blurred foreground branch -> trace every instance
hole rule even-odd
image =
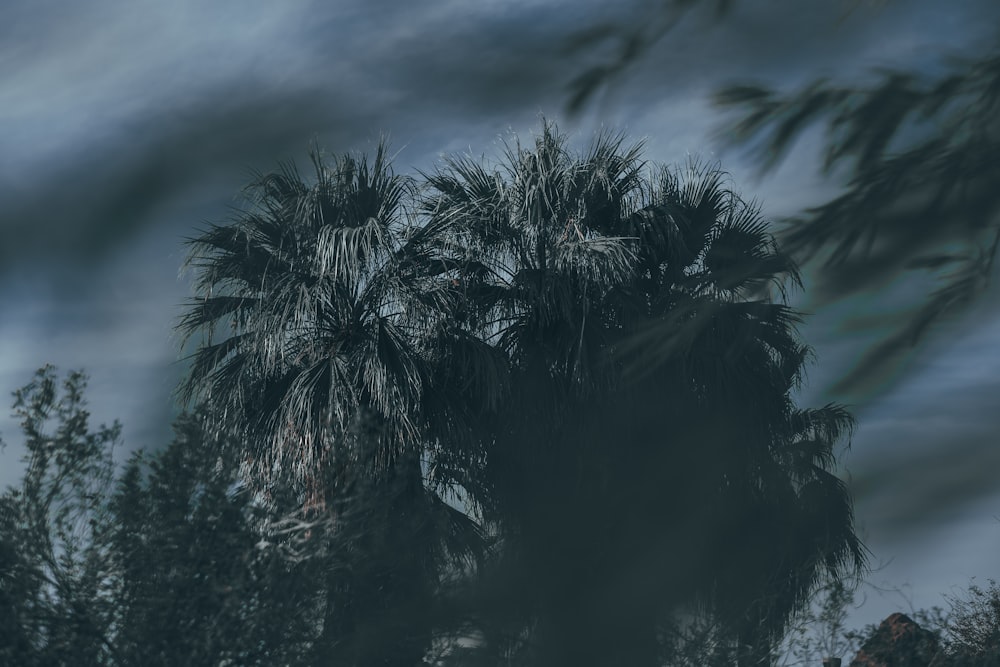
[[[976,58],[947,58],[933,74],[917,70],[876,70],[871,84],[851,86],[820,79],[796,92],[784,94],[759,85],[735,85],[718,92],[715,101],[720,107],[736,112],[738,120],[725,130],[728,142],[745,148],[764,172],[777,167],[800,136],[814,126],[825,129],[824,174],[847,176],[842,194],[788,221],[780,238],[783,248],[802,261],[813,261],[818,271],[816,300],[821,303],[886,287],[899,278],[915,285],[931,280],[938,284],[868,356],[840,387],[847,388],[871,377],[920,340],[934,323],[961,313],[983,293],[989,283],[1000,238],[1000,163],[996,159],[1000,146],[1000,43],[994,43],[987,52]]]

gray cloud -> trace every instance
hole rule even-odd
[[[234,187],[248,164],[263,166],[278,157],[301,154],[310,137],[321,135],[331,150],[354,147],[382,131],[422,144],[420,152],[454,144],[456,125],[476,127],[478,144],[505,126],[542,112],[557,116],[566,100],[568,82],[587,63],[587,55],[566,53],[566,41],[575,31],[615,18],[599,3],[462,3],[458,2],[292,3],[281,7],[218,4],[211,12],[190,1],[154,11],[108,0],[89,5],[87,10],[16,4],[3,58],[18,65],[0,80],[0,98],[6,102],[3,118],[14,130],[3,149],[14,158],[2,175],[0,191],[8,202],[0,221],[8,237],[0,268],[28,257],[68,257],[94,262],[148,224],[161,204],[212,182]],[[693,15],[608,92],[611,119],[657,121],[642,112],[649,105],[700,98],[719,82],[736,77],[795,78],[823,67],[903,57],[922,43],[915,37],[930,20],[955,23],[961,15],[924,2],[901,9],[858,10],[846,18],[837,3],[773,3],[761,6],[737,3],[737,11],[719,25]]]

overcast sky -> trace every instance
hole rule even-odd
[[[680,162],[690,154],[724,161],[745,194],[761,201],[768,215],[791,214],[836,191],[815,173],[817,138],[808,136],[778,171],[761,182],[739,155],[723,151],[716,139],[720,121],[707,98],[720,84],[753,79],[788,88],[822,74],[851,80],[874,66],[932,67],[942,51],[973,53],[991,38],[998,14],[994,1],[885,3],[818,0],[745,0],[721,23],[693,15],[573,118],[567,118],[568,82],[606,52],[568,55],[564,46],[574,32],[610,21],[633,22],[648,5],[587,0],[410,0],[152,2],[5,0],[0,16],[0,313],[0,394],[8,395],[45,362],[89,371],[93,413],[98,420],[122,419],[127,449],[159,446],[168,438],[172,390],[183,369],[171,329],[189,289],[177,272],[185,256],[181,241],[207,221],[223,221],[251,169],[268,169],[280,160],[301,159],[314,139],[330,153],[370,148],[385,133],[398,151],[397,170],[432,169],[441,153],[494,153],[500,137],[511,130],[527,136],[545,114],[584,144],[603,125],[645,140],[650,160]],[[861,424],[845,468],[855,494],[859,526],[882,569],[871,577],[873,584],[905,588],[918,608],[942,603],[941,594],[1000,573],[1000,447],[996,447],[1000,320],[990,307],[945,330],[917,353],[897,379],[863,396],[831,396],[829,388],[860,354],[869,338],[846,329],[854,319],[885,309],[885,302],[861,298],[818,311],[803,333],[820,355],[802,399],[815,402],[836,398],[852,402]],[[0,455],[0,485],[15,481],[22,452],[14,422],[1,414],[0,433],[9,446]],[[853,619],[871,623],[909,604],[898,596],[873,596]]]

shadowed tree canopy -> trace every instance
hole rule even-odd
[[[112,456],[119,441],[120,426],[91,428],[85,401],[86,376],[71,371],[61,383],[53,367],[44,367],[15,396],[15,409],[27,455],[21,482],[0,495],[0,665],[35,667],[58,665],[124,667],[128,666],[309,664],[309,650],[317,635],[316,617],[326,596],[315,584],[322,571],[317,562],[297,562],[281,556],[296,536],[261,532],[269,513],[240,485],[236,468],[219,464],[217,453],[205,436],[205,421],[198,415],[181,415],[173,442],[153,454],[136,453],[123,467],[115,466]]]
[[[289,483],[297,495],[299,526],[324,525],[332,554],[350,545],[354,560],[325,570],[326,605],[315,659],[334,657],[343,664],[415,665],[452,626],[481,633],[487,650],[522,650],[531,664],[658,664],[660,628],[690,605],[707,605],[745,660],[765,656],[822,572],[838,577],[861,569],[865,553],[853,530],[851,504],[842,482],[830,472],[836,445],[851,431],[852,419],[840,406],[801,410],[790,399],[810,352],[796,336],[797,314],[781,302],[786,279],[796,280],[795,264],[776,247],[757,208],[734,193],[724,172],[692,164],[684,171],[653,167],[620,136],[601,134],[586,153],[575,153],[554,126],[546,122],[531,145],[513,140],[498,163],[454,156],[420,182],[394,174],[383,145],[374,156],[313,157],[314,177],[307,181],[290,165],[256,179],[230,224],[211,226],[191,244],[197,291],[179,329],[201,337],[183,393],[235,447],[219,453],[244,467],[248,482],[266,495]],[[493,537],[495,558],[446,621],[427,612],[440,602],[445,579],[464,574],[482,544],[480,530]]]
[[[38,370],[31,382],[14,393],[14,411],[24,438],[26,470],[18,487],[7,487],[0,497],[0,663],[32,666],[71,664],[117,664],[119,659],[113,640],[115,619],[112,537],[104,493],[113,480],[112,448],[120,440],[120,424],[91,429],[84,394],[86,379],[81,372],[70,373],[61,384],[52,366]]]
[[[198,410],[179,420],[176,441],[157,456],[133,458],[117,476],[110,453],[118,428],[88,430],[81,374],[71,374],[60,393],[50,368],[16,396],[30,460],[23,485],[0,496],[0,611],[14,638],[0,652],[17,663],[148,664],[280,663],[410,667],[476,660],[534,665],[658,665],[675,657],[669,635],[696,609],[717,623],[719,645],[746,665],[768,658],[791,616],[825,575],[839,578],[858,572],[865,563],[844,484],[831,472],[836,446],[848,438],[854,422],[839,405],[803,410],[791,398],[810,353],[795,332],[798,315],[783,302],[785,283],[796,279],[795,265],[775,244],[757,207],[741,199],[719,169],[693,164],[678,170],[649,165],[621,136],[602,134],[580,153],[548,122],[530,142],[510,141],[498,160],[453,157],[418,180],[396,175],[383,145],[370,156],[313,157],[314,177],[305,179],[290,165],[254,179],[229,223],[210,226],[191,242],[197,292],[179,326],[198,340],[183,393]]]
[[[810,351],[795,336],[796,314],[780,301],[785,278],[796,278],[794,263],[776,248],[758,209],[733,192],[723,171],[694,164],[680,170],[652,167],[620,136],[600,135],[587,152],[575,153],[553,125],[545,124],[531,145],[512,141],[498,163],[454,157],[429,178],[423,209],[457,259],[453,279],[467,297],[462,326],[505,356],[509,391],[493,413],[488,433],[484,515],[501,536],[499,607],[523,620],[497,642],[510,651],[512,635],[538,664],[659,664],[658,635],[687,605],[706,604],[739,646],[742,661],[763,657],[823,571],[839,576],[862,568],[865,551],[853,532],[850,502],[842,482],[829,472],[835,444],[851,430],[851,416],[837,406],[801,411],[790,400]]]

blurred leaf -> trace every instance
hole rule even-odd
[[[587,56],[587,52],[611,50],[611,55],[600,59],[598,64],[588,66],[582,73],[572,78],[568,86],[569,96],[566,109],[571,115],[580,113],[601,89],[645,57],[654,45],[665,37],[692,11],[705,7],[716,22],[727,15],[735,4],[735,0],[650,0],[628,21],[603,23],[591,26],[570,36],[565,43],[564,52],[577,57]]]
[[[986,289],[1000,231],[1000,193],[995,186],[1000,170],[995,157],[1000,148],[1000,131],[996,111],[1000,106],[1000,47],[994,45],[979,57],[945,60],[941,74],[902,70],[876,71],[872,85],[849,87],[821,79],[788,96],[760,87],[740,85],[718,92],[715,103],[736,112],[735,130],[723,131],[732,143],[746,147],[763,171],[775,168],[798,136],[813,125],[827,128],[824,167],[828,174],[842,167],[847,178],[843,193],[787,222],[779,238],[783,247],[801,261],[815,261],[818,279],[814,295],[819,303],[879,289],[898,279],[916,281],[927,275],[942,282],[918,310],[866,356],[856,372],[840,384],[841,391],[864,381],[864,374],[880,375],[903,348],[914,345],[942,318],[964,312]]]

